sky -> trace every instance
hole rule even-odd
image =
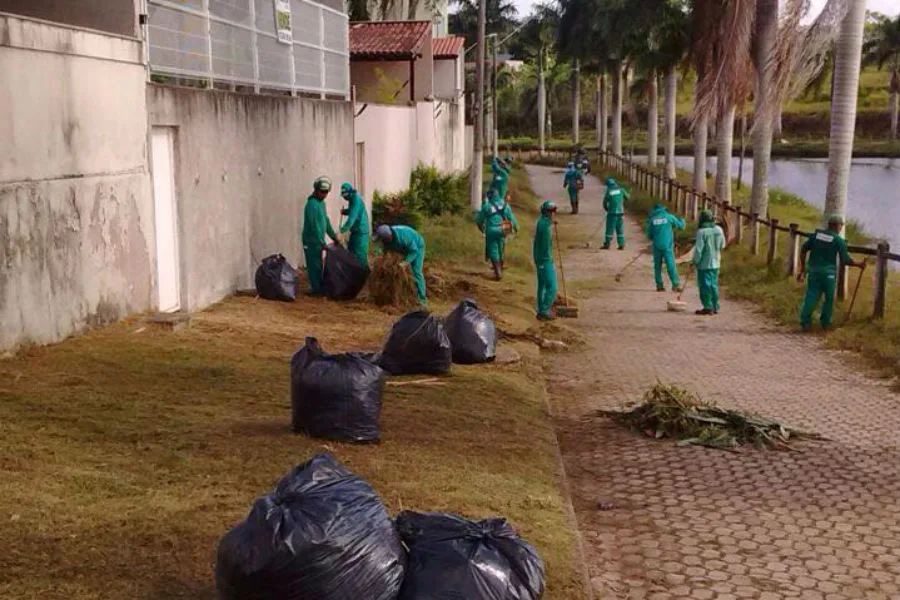
[[[900,0],[867,0],[867,10],[879,12],[892,16],[897,15],[900,11]],[[533,5],[540,0],[514,0],[520,17],[527,16],[530,12]],[[825,0],[812,0],[811,14],[818,14],[827,1]]]

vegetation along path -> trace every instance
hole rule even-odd
[[[602,230],[586,248],[586,242],[603,218],[600,183],[589,177],[577,218],[560,209],[561,240],[568,253],[565,264],[569,287],[579,297],[580,318],[571,322],[588,344],[581,352],[551,355],[546,365],[553,409],[580,528],[583,533],[594,589],[602,598],[812,598],[900,598],[900,403],[888,386],[857,371],[842,356],[825,349],[819,338],[788,333],[755,313],[750,305],[723,300],[722,315],[704,318],[665,311],[674,294],[655,293],[649,256],[639,260],[617,284],[613,276],[646,244],[636,221],[627,222],[628,250],[600,251]],[[722,406],[758,413],[825,435],[830,441],[803,446],[803,452],[747,451],[732,453],[698,447],[678,448],[670,441],[656,441],[619,428],[597,412],[638,400],[657,380],[689,389]],[[529,167],[535,193],[563,203],[562,175],[558,169]],[[699,305],[693,281],[685,295],[691,309]]]

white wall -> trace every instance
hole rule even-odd
[[[153,208],[147,161],[145,78],[139,41],[0,14],[0,199],[0,351],[31,343],[56,342],[90,325],[99,325],[151,307],[153,301],[154,245]]]
[[[456,99],[458,96],[457,90],[463,89],[458,80],[459,65],[460,61],[457,59],[438,59],[434,61],[434,94],[436,98],[447,100]]]
[[[394,193],[408,188],[411,171],[416,166],[417,154],[416,108],[408,106],[395,106],[374,104],[370,103],[355,120],[355,129],[356,143],[365,142],[365,188],[370,196],[376,191],[383,193]],[[357,113],[363,108],[360,103],[357,108]]]

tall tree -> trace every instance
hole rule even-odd
[[[900,15],[892,19],[880,15],[875,21],[869,36],[864,45],[865,63],[877,65],[879,69],[888,68],[890,74],[889,87],[889,106],[891,139],[898,139],[898,118],[900,111]]]
[[[756,0],[756,23],[753,59],[757,74],[752,141],[753,151],[753,180],[751,196],[751,211],[763,217],[767,216],[768,204],[768,173],[771,159],[772,133],[774,115],[766,95],[773,81],[773,60],[778,31],[778,0]]]
[[[825,208],[826,213],[846,216],[847,191],[852,155],[855,125],[865,17],[865,2],[853,2],[842,23],[836,49],[834,81],[834,92],[832,100],[828,179]]]
[[[580,144],[580,124],[581,102],[581,75],[580,62],[578,58],[574,58],[572,62],[572,72],[571,76],[572,80],[572,143],[576,145]]]
[[[607,107],[607,76],[605,72],[601,72],[597,78],[596,116],[597,122],[597,136],[599,148],[602,152],[606,151],[608,146],[607,125],[608,120]]]
[[[466,37],[466,48],[471,47],[476,43],[478,28],[478,12],[479,4],[478,0],[452,0],[451,4],[456,5],[456,12],[449,15],[449,30],[452,34]],[[518,25],[517,17],[518,13],[513,0],[485,0],[486,26],[486,34],[496,33],[503,37],[513,31]],[[384,2],[399,1],[397,0],[379,0]]]
[[[548,108],[547,71],[548,55],[552,50],[556,41],[559,22],[559,14],[553,5],[545,4],[535,6],[532,13],[524,24],[519,34],[514,38],[510,48],[515,55],[524,60],[534,61],[536,69],[536,102],[540,153],[545,152],[548,120]]]

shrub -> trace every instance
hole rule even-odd
[[[464,175],[456,174],[443,174],[433,167],[426,167],[420,166],[411,174],[409,191],[413,197],[413,206],[424,214],[430,216],[440,216],[446,214],[461,214],[467,205],[467,180]]]
[[[402,192],[383,195],[376,191],[373,196],[372,219],[374,225],[386,224],[397,225],[407,225],[416,229],[420,228],[423,219],[421,213],[417,210],[410,189]]]

